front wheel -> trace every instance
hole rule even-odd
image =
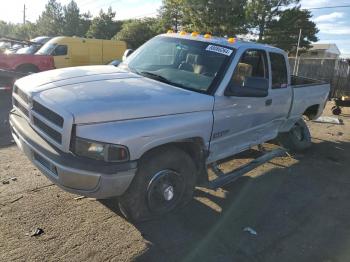
[[[171,146],[154,150],[147,154],[141,159],[136,176],[125,194],[119,198],[119,206],[122,212],[127,218],[136,222],[150,219],[154,217],[163,215],[174,210],[190,201],[193,194],[196,178],[196,169],[192,159],[186,152],[176,147]]]
[[[277,139],[282,146],[289,150],[298,152],[299,151],[304,151],[309,148],[310,148],[312,144],[311,139],[311,135],[309,129],[307,125],[303,119],[299,119],[301,120],[298,120],[290,131],[285,133],[280,133]]]

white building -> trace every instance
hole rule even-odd
[[[331,58],[336,59],[340,57],[341,53],[339,49],[336,44],[313,44],[311,48],[301,55],[302,57],[313,58]]]

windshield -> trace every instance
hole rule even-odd
[[[41,55],[51,55],[55,48],[56,48],[57,44],[46,43],[46,44],[41,47],[36,54]]]
[[[16,51],[18,52],[15,53],[20,54],[33,54],[38,50],[38,46],[33,45],[31,46],[22,48]]]
[[[163,37],[156,37],[148,42],[132,54],[121,67],[126,66],[132,71],[146,77],[177,86],[182,88],[189,89],[200,92],[207,92],[219,75],[225,69],[233,50],[228,48],[209,43],[193,40]]]

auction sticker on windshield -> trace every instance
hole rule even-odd
[[[214,52],[228,56],[230,56],[232,54],[233,50],[219,46],[213,45],[208,45],[208,48],[207,46],[206,51],[209,51]]]

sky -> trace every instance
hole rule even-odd
[[[336,43],[343,56],[350,57],[350,7],[346,8],[339,8],[312,10],[313,19],[320,31],[318,35],[320,43]],[[110,5],[117,13],[117,19],[140,18],[148,16],[155,16],[161,4],[162,0],[75,0],[83,13],[89,11],[96,16],[102,7],[105,11]],[[26,8],[27,20],[34,22],[43,10],[47,0],[13,0],[9,2],[7,0],[5,6],[0,9],[0,19],[8,22],[19,23],[23,21],[23,5],[26,4]],[[350,5],[350,0],[301,0],[301,4],[303,8],[313,8],[346,5]],[[63,4],[67,4],[70,0],[57,0]],[[0,3],[5,2],[5,0],[0,0]]]

